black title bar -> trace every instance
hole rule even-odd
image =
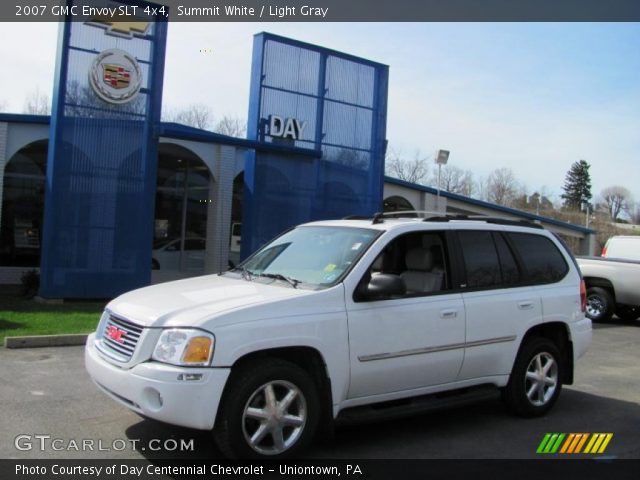
[[[157,1],[159,8],[145,11],[145,6],[133,0],[127,0],[128,7],[101,10],[99,14],[117,21],[126,21],[139,16],[150,16],[171,21],[214,22],[447,22],[459,21],[466,22],[636,22],[640,21],[640,0],[282,0],[278,1],[238,0],[177,0]],[[0,3],[0,22],[41,21],[86,21],[86,16],[96,15],[96,2],[88,0],[73,0],[71,9],[64,1],[46,0],[5,0]]]
[[[320,478],[328,480],[338,479],[369,480],[403,479],[412,480],[465,480],[472,478],[499,480],[538,480],[542,478],[592,480],[612,479],[619,480],[636,480],[640,460],[623,460],[580,458],[581,459],[498,460],[315,460],[252,462],[233,462],[221,460],[76,460],[0,460],[0,477],[4,480],[163,480],[213,480],[219,478],[230,480],[260,479],[267,480],[279,480]]]

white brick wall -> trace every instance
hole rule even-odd
[[[205,267],[205,273],[214,273],[226,270],[228,265],[232,202],[233,184],[235,173],[236,147],[221,145],[214,145],[214,163],[211,173],[209,191],[209,197],[212,201],[208,205],[207,232],[207,245]]]
[[[0,224],[1,226],[2,212],[2,206],[3,188],[4,174],[5,166],[8,160],[6,155],[7,151],[8,131],[8,122],[0,122]]]

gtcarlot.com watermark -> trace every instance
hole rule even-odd
[[[194,439],[153,439],[145,440],[128,438],[108,440],[87,438],[79,439],[65,439],[46,434],[20,434],[14,438],[14,447],[20,451],[31,451],[48,452],[52,451],[79,452],[102,451],[106,452],[133,451],[149,451],[186,452],[195,450]]]

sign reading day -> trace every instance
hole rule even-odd
[[[259,150],[247,153],[244,176],[245,181],[243,219],[242,258],[246,256],[277,234],[294,225],[313,220],[336,218],[348,215],[370,215],[381,209],[383,182],[388,72],[388,67],[362,58],[262,32],[254,37],[250,106],[248,122],[248,139],[278,144],[280,150],[277,154]]]

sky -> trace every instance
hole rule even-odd
[[[263,30],[342,51],[389,65],[390,69],[387,132],[390,149],[410,158],[418,151],[425,157],[440,149],[450,150],[449,163],[483,178],[496,168],[509,167],[532,194],[536,189],[559,199],[567,170],[573,162],[584,159],[590,163],[594,197],[606,186],[625,185],[640,202],[640,23],[261,23],[173,23],[169,25],[163,105],[177,109],[195,103],[209,105],[217,119],[227,115],[247,117],[252,43],[253,35]],[[10,111],[21,112],[28,95],[36,89],[51,96],[58,24],[1,23],[0,28],[6,41],[0,42],[0,59],[13,73],[0,76],[0,104]]]

